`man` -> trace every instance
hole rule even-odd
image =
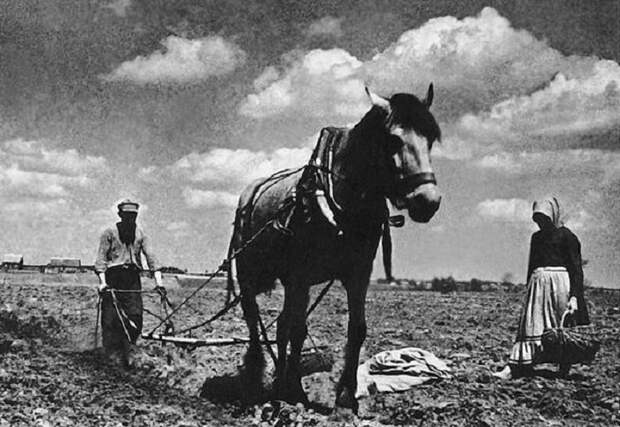
[[[392,275],[392,243],[390,229],[390,225],[389,220],[384,223],[382,233],[382,251],[383,263],[385,275],[385,279],[386,283],[391,284],[396,281]]]
[[[392,274],[392,243],[390,227],[401,228],[404,224],[404,215],[396,215],[394,216],[389,216],[383,226],[382,233],[382,249],[383,263],[386,283],[391,284],[396,284],[396,281]]]
[[[99,291],[102,296],[101,305],[101,321],[103,344],[105,352],[112,362],[132,366],[136,355],[135,342],[142,332],[143,314],[140,274],[142,267],[141,253],[145,255],[149,269],[153,271],[157,290],[164,295],[159,263],[152,253],[149,240],[140,227],[136,225],[139,204],[126,198],[117,205],[120,219],[116,226],[105,230],[101,237],[95,266],[95,270],[99,278]]]

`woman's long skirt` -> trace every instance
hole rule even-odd
[[[545,329],[559,327],[562,315],[565,311],[568,303],[570,292],[570,286],[569,275],[564,267],[542,267],[534,270],[528,284],[528,291],[524,307],[521,314],[516,340],[511,352],[509,363],[518,366],[529,365],[546,362],[542,346],[542,336]]]

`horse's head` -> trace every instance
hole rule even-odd
[[[366,90],[373,105],[384,113],[384,131],[379,143],[384,145],[382,150],[385,154],[387,187],[386,192],[392,204],[399,210],[407,209],[411,219],[417,222],[428,222],[439,208],[441,197],[432,167],[430,154],[433,143],[440,138],[440,128],[429,110],[433,97],[433,87],[431,83],[425,99],[421,101],[415,95],[399,93],[387,99]]]

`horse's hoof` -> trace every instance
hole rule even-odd
[[[284,385],[277,384],[275,389],[276,391],[276,399],[285,401],[291,404],[301,403],[307,406],[309,402],[308,398],[300,382],[295,382],[291,381]]]
[[[273,398],[276,400],[285,400],[285,395],[286,397],[287,392],[286,388],[283,385],[281,381],[276,380],[273,384],[272,388],[273,392]]]
[[[305,392],[300,392],[302,393],[293,393],[286,396],[284,400],[288,403],[292,404],[296,404],[300,403],[304,405],[304,406],[308,406],[309,405],[309,401]]]
[[[356,415],[358,413],[359,405],[357,400],[354,396],[354,394],[347,390],[349,389],[345,389],[337,395],[336,402],[336,407],[347,408],[351,409]]]

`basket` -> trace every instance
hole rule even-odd
[[[578,326],[568,327],[564,326],[566,318],[569,312],[567,311],[561,316],[560,327],[548,329],[543,332],[542,341],[543,350],[546,357],[550,362],[565,364],[587,363],[594,360],[596,354],[600,348],[601,343],[596,334],[596,332],[592,326]]]

